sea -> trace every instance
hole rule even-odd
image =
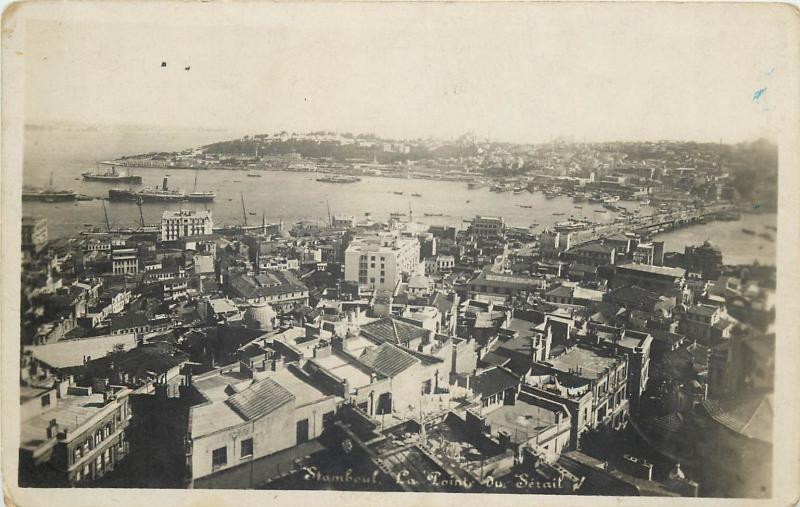
[[[541,192],[501,193],[491,192],[487,187],[470,190],[465,182],[363,177],[360,182],[345,184],[318,182],[319,174],[277,171],[256,171],[260,178],[248,177],[244,171],[214,170],[197,171],[171,168],[141,168],[132,170],[143,178],[143,186],[157,186],[167,175],[169,187],[193,191],[197,176],[197,190],[213,190],[218,195],[213,203],[146,203],[141,207],[145,223],[157,224],[165,210],[187,209],[211,209],[215,225],[261,224],[262,218],[268,223],[282,222],[288,226],[300,220],[325,223],[330,215],[363,217],[369,214],[374,220],[387,220],[390,213],[404,213],[404,219],[431,225],[467,226],[467,221],[478,215],[502,216],[508,225],[526,227],[535,224],[535,232],[571,218],[588,218],[601,223],[612,221],[617,214],[604,210],[600,204],[575,203],[571,197],[546,198]],[[236,137],[226,131],[181,129],[28,127],[25,131],[23,184],[33,186],[47,186],[51,178],[55,188],[73,190],[96,199],[89,201],[53,203],[24,202],[23,215],[42,216],[48,218],[48,234],[52,238],[73,236],[92,228],[105,229],[107,216],[111,227],[136,227],[140,222],[139,210],[135,203],[105,202],[105,212],[102,203],[113,184],[81,181],[81,173],[95,170],[97,162],[133,154],[181,150]],[[685,246],[710,240],[722,249],[724,262],[734,264],[752,263],[775,264],[776,246],[772,241],[743,231],[767,232],[778,223],[776,213],[743,214],[740,221],[712,222],[658,234],[655,239],[665,241],[665,251],[683,251]],[[656,209],[634,202],[620,202],[630,211],[639,207],[641,215],[653,213]]]

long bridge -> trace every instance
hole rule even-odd
[[[627,232],[634,232],[641,235],[645,235],[662,228],[667,229],[672,229],[693,224],[708,218],[713,218],[719,214],[736,211],[736,206],[731,204],[717,204],[694,209],[672,211],[650,215],[633,217],[624,221],[603,225],[599,225],[587,230],[570,233],[570,246],[576,246]]]

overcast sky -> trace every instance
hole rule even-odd
[[[25,107],[27,124],[69,123],[227,129],[244,133],[322,130],[369,132],[392,137],[455,137],[468,131],[497,140],[538,142],[569,135],[576,140],[685,139],[732,142],[774,136],[781,105],[777,97],[786,44],[778,24],[786,20],[779,8],[754,5],[641,5],[403,4],[249,5],[237,4],[103,5],[89,2],[28,10],[25,31]],[[758,101],[753,95],[766,86]]]

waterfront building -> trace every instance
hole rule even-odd
[[[706,240],[702,245],[686,246],[684,250],[684,267],[691,271],[701,273],[703,278],[707,280],[715,280],[720,276],[723,263],[723,257],[720,249],[710,241]]]
[[[373,290],[383,290],[394,291],[400,281],[404,273],[409,275],[415,273],[419,269],[420,253],[420,244],[416,238],[399,237],[392,234],[382,233],[377,235],[367,236],[358,236],[351,241],[345,252],[345,267],[344,280],[354,282]]]
[[[505,223],[503,217],[485,216],[477,215],[472,222],[472,231],[474,235],[480,238],[497,237],[502,237],[505,229]]]
[[[210,210],[182,210],[175,211],[165,211],[162,216],[161,223],[161,241],[173,241],[187,237],[201,235],[210,235],[213,231],[213,225],[212,214]]]

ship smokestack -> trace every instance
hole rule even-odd
[[[165,176],[163,179],[163,186],[162,190],[166,191],[168,188],[168,177]]]

